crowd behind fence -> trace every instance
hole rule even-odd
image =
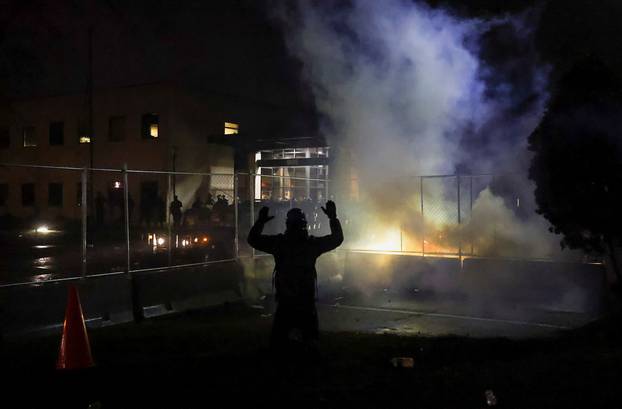
[[[120,274],[204,265],[257,255],[246,243],[245,238],[261,207],[269,206],[276,220],[265,228],[268,235],[283,232],[286,212],[293,207],[301,208],[306,214],[311,234],[321,235],[329,233],[327,221],[321,210],[326,200],[334,196],[327,179],[293,178],[287,183],[271,183],[270,179],[283,177],[243,173],[221,174],[194,172],[172,172],[129,169],[111,169],[4,164],[0,169],[0,218],[3,222],[2,239],[7,256],[0,266],[0,285],[19,285],[107,274]],[[484,233],[473,229],[473,207],[476,200],[495,179],[490,175],[448,176],[421,176],[414,179],[409,192],[404,192],[411,214],[399,228],[399,245],[389,248],[374,248],[374,242],[364,249],[451,256],[486,255],[481,240],[474,240],[474,235]],[[357,204],[350,201],[348,205],[337,203],[346,232],[366,234],[368,219],[351,217]],[[269,194],[263,186],[296,186],[296,194]],[[343,249],[359,250],[347,236]],[[510,202],[516,199],[511,191],[505,198]],[[374,229],[383,230],[382,224]]]

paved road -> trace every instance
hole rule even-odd
[[[347,331],[409,335],[455,335],[479,337],[495,337],[524,338],[549,336],[565,329],[579,327],[593,320],[593,316],[575,312],[535,309],[525,305],[505,305],[497,300],[484,303],[475,303],[469,300],[454,300],[441,302],[439,298],[430,296],[423,299],[400,297],[385,297],[380,296],[351,299],[344,297],[336,297],[331,303],[324,299],[319,305],[319,312],[322,329],[326,331]]]
[[[329,306],[325,305],[320,307],[320,317],[322,329],[326,331],[346,331],[408,335],[427,335],[431,336],[446,335],[455,335],[479,337],[496,337],[523,338],[547,336],[571,327],[562,321],[552,323],[548,320],[544,322],[530,320],[491,318],[478,316],[443,313],[431,313],[414,310],[392,309],[373,307],[341,305],[337,306]],[[589,321],[574,317],[573,327]]]

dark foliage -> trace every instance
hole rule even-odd
[[[530,179],[536,182],[535,198],[538,210],[552,225],[551,231],[563,235],[561,247],[578,248],[591,252],[602,252],[620,240],[622,233],[622,145],[622,86],[616,76],[598,59],[589,57],[579,61],[562,77],[545,113],[539,125],[529,137],[529,148],[534,154],[529,173]]]

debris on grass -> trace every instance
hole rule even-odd
[[[413,368],[414,366],[414,359],[411,357],[395,357],[391,359],[391,362],[394,367],[409,368]]]
[[[497,402],[497,399],[492,390],[486,390],[485,393],[486,402],[488,406],[496,406]]]

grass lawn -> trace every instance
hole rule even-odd
[[[140,324],[126,324],[89,330],[93,355],[97,365],[93,370],[65,373],[54,370],[61,335],[5,339],[2,350],[2,363],[4,379],[3,407],[69,407],[132,408],[168,407],[173,408],[265,407],[358,408],[486,408],[485,390],[493,390],[499,408],[622,408],[622,398],[617,389],[622,381],[622,332],[618,315],[552,338],[527,340],[481,339],[458,337],[411,337],[350,333],[322,333],[321,357],[311,365],[299,365],[294,357],[286,368],[276,369],[267,348],[271,319],[260,317],[261,312],[241,305],[230,305],[207,310],[196,311],[149,319]],[[397,356],[414,357],[414,368],[394,368],[389,360]],[[16,404],[7,404],[12,395]]]

